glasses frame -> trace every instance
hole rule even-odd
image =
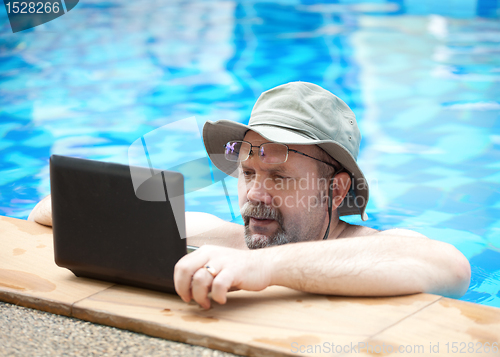
[[[271,164],[280,164],[286,162],[290,151],[296,153],[323,163],[332,167],[337,171],[344,169],[342,167],[340,168],[332,164],[316,158],[296,150],[290,149],[287,144],[271,142],[266,142],[259,145],[252,145],[250,142],[242,140],[232,140],[224,145],[225,150],[230,142],[237,142],[246,143],[250,145],[250,150],[247,157],[243,160],[232,161],[237,162],[246,161],[253,153],[253,148],[258,148],[258,153],[259,159],[263,162],[260,154],[262,146],[268,144],[276,144],[286,146],[287,150],[286,156],[284,161],[279,163],[268,163]]]

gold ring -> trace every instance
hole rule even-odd
[[[217,275],[217,273],[214,268],[210,267],[209,265],[205,265],[204,268],[205,270],[211,274],[214,279]]]

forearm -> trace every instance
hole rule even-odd
[[[227,222],[213,215],[199,212],[186,212],[187,245],[190,245],[200,247],[204,245],[213,245],[222,246],[239,249],[248,249],[244,239],[244,230],[242,226],[234,223]]]
[[[420,238],[385,236],[378,235],[371,237],[339,239],[330,241],[300,243],[266,249],[262,253],[267,255],[271,271],[271,284],[284,286],[303,291],[324,294],[358,296],[383,296],[400,295],[424,292],[454,297],[461,296],[467,289],[470,277],[470,268],[465,257],[452,246],[442,242]],[[321,244],[321,249],[317,248]]]
[[[231,229],[227,230],[220,228],[203,233],[195,236],[187,237],[187,244],[192,246],[199,247],[206,245],[210,245],[221,246],[238,249],[249,250],[245,243],[244,239],[239,237],[239,234],[234,234],[234,231]]]

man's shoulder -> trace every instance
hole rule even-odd
[[[352,224],[342,221],[341,221],[344,226],[345,224],[345,226],[342,231],[338,238],[346,238],[357,237],[370,236],[379,233],[380,231],[373,228],[368,227],[359,225]]]
[[[417,232],[407,229],[397,228],[385,230],[381,231],[376,229],[360,225],[350,224],[346,222],[341,222],[346,225],[342,232],[338,238],[362,237],[378,235],[383,236],[395,236],[404,237],[427,238],[427,237]]]

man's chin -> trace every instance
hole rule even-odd
[[[270,239],[268,236],[260,234],[250,234],[245,236],[245,240],[247,245],[249,249],[258,249],[263,248],[269,246]]]

